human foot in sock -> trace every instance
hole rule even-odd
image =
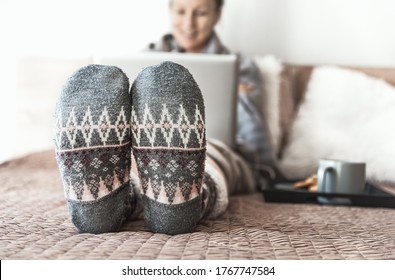
[[[128,79],[122,71],[116,67],[97,65],[89,65],[78,70],[68,79],[61,93],[56,106],[55,119],[55,135],[56,157],[61,176],[72,222],[80,232],[100,233],[105,232],[117,231],[125,220],[129,217],[134,207],[134,196],[129,183],[131,149],[130,128],[131,105]]]
[[[144,219],[153,232],[172,234],[184,233],[193,231],[201,215],[202,209],[202,200],[201,189],[203,177],[206,145],[204,104],[202,95],[198,86],[191,74],[183,66],[170,62],[164,62],[158,65],[146,68],[138,75],[131,88],[132,102],[132,141],[133,151],[137,164],[143,195]]]

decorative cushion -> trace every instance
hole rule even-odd
[[[260,71],[263,84],[263,100],[262,104],[263,106],[262,110],[268,127],[270,138],[274,152],[278,154],[280,148],[281,140],[280,113],[280,93],[279,95],[281,80],[282,66],[282,62],[274,56],[270,55],[265,55],[267,56],[257,57],[255,60],[256,64]]]
[[[368,76],[360,72],[331,66],[323,66],[315,68],[310,79],[304,101],[300,106],[289,135],[289,142],[285,148],[280,164],[281,170],[288,179],[294,179],[306,177],[317,171],[318,161],[322,158],[331,158],[354,161],[363,161],[367,163],[367,178],[372,180],[389,181],[395,181],[395,173],[393,172],[395,164],[395,127],[393,123],[395,119],[395,88],[382,80]]]

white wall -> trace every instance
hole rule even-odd
[[[385,66],[395,67],[395,1],[391,0],[245,0],[241,1],[233,0],[227,0],[224,16],[220,28],[223,40],[234,50],[241,51],[252,55],[269,53],[274,54],[288,62],[317,64],[318,63],[330,63],[354,65]]]
[[[94,53],[117,53],[122,54],[139,51],[152,41],[156,40],[164,33],[169,31],[168,0],[0,0],[0,117],[2,126],[0,140],[0,161],[32,151],[52,147],[51,136],[51,112],[62,83],[76,66],[82,63],[86,63]],[[239,51],[252,56],[272,53],[287,62],[314,64],[321,63],[395,67],[395,0],[225,0],[223,16],[217,28],[219,34],[225,44],[233,51]],[[45,57],[42,61],[36,58]]]
[[[225,0],[224,14],[218,28],[220,36],[230,49],[252,55],[272,53],[290,62],[307,63],[332,63],[383,66],[395,66],[395,0]],[[5,31],[9,33],[7,42],[14,51],[21,53],[35,53],[59,55],[88,54],[96,52],[118,52],[125,53],[139,50],[158,38],[169,29],[167,6],[169,0],[34,0],[0,0],[0,22]]]
[[[22,53],[69,56],[74,55],[91,54],[97,52],[128,52],[141,49],[151,40],[160,36],[168,26],[167,0],[40,0],[1,0],[3,4],[0,11],[3,22],[7,22],[7,29],[12,29],[12,35],[9,35],[14,52]]]

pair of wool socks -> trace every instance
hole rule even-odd
[[[130,183],[131,151],[136,159],[142,193],[142,201],[145,221],[153,232],[175,234],[193,231],[203,212],[205,203],[202,199],[202,188],[206,147],[204,104],[202,95],[198,86],[190,73],[183,66],[170,62],[164,62],[158,65],[146,68],[138,76],[134,82],[129,93],[129,81],[125,74],[118,68],[110,66],[92,65],[81,68],[68,79],[62,91],[56,107],[55,126],[56,157],[60,171],[72,222],[80,232],[100,233],[118,231],[125,220],[133,216],[137,203],[137,196]]]

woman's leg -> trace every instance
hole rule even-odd
[[[223,171],[228,183],[228,189],[229,195],[244,193],[250,193],[256,191],[256,179],[251,165],[242,157],[225,144],[217,140],[213,139],[209,139],[208,144],[207,153],[220,167]]]
[[[215,219],[226,211],[229,201],[228,197],[233,194],[254,192],[256,188],[254,176],[250,166],[237,154],[224,144],[216,140],[209,139],[207,146],[207,154],[205,167],[204,182],[203,186],[204,202],[203,219]]]

